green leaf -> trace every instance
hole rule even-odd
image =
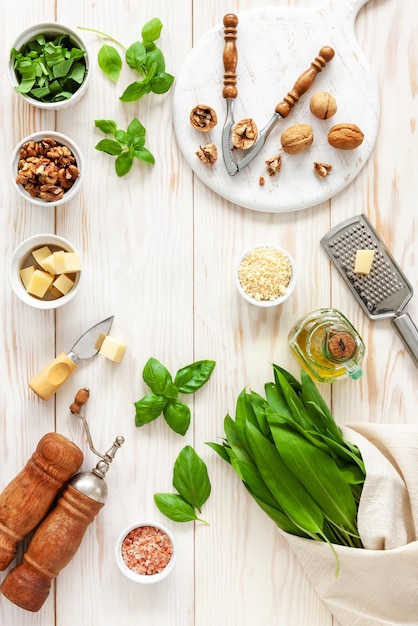
[[[161,73],[165,71],[165,60],[164,56],[162,52],[159,48],[155,47],[153,50],[149,51],[146,57],[145,67],[148,68],[155,64],[156,72]]]
[[[145,137],[146,131],[145,127],[142,124],[137,118],[133,118],[131,122],[129,124],[127,129],[127,133],[128,137],[132,139],[137,137],[141,138],[141,139]]]
[[[153,42],[159,39],[163,25],[159,18],[153,18],[145,24],[142,29],[142,38],[143,42]]]
[[[112,120],[107,120],[103,119],[101,120],[95,120],[95,126],[107,134],[114,134],[116,131],[116,123]]]
[[[133,160],[128,151],[124,151],[116,158],[115,165],[115,169],[118,176],[121,177],[125,175],[130,171],[132,164]]]
[[[98,63],[100,68],[105,74],[108,78],[114,82],[118,80],[122,67],[122,59],[118,51],[112,46],[107,44],[103,44],[99,50],[98,55]]]
[[[160,512],[170,519],[177,522],[199,521],[194,508],[183,499],[179,494],[163,493],[156,493],[154,496],[154,500]]]
[[[164,418],[172,430],[181,435],[185,435],[189,427],[191,416],[189,407],[183,403],[175,399],[168,402],[163,411]]]
[[[223,460],[229,463],[231,462],[225,445],[220,444],[215,442],[205,442],[208,446],[214,450]]]
[[[165,366],[160,363],[156,358],[151,357],[146,363],[143,369],[143,380],[155,394],[159,394],[164,395],[164,391],[167,386],[172,383],[172,376]]]
[[[167,399],[162,396],[150,393],[134,403],[135,409],[135,423],[138,428],[154,420],[161,415],[168,401]]]
[[[187,394],[193,393],[202,387],[209,379],[215,367],[215,362],[211,360],[200,360],[184,367],[177,371],[174,381],[180,393]]]
[[[125,58],[128,66],[137,71],[143,74],[143,70],[142,66],[146,60],[147,54],[146,50],[143,44],[139,42],[135,42],[130,45],[126,52]]]
[[[144,148],[140,148],[138,149],[134,149],[134,154],[137,159],[143,162],[153,164],[155,163],[155,159],[151,152],[148,149]]]
[[[103,139],[96,144],[95,149],[106,153],[114,156],[121,155],[122,149],[119,143],[113,140],[107,139]]]
[[[170,88],[174,81],[174,76],[165,72],[161,72],[156,74],[155,75],[150,82],[151,89],[153,93],[158,94],[162,94],[167,92]]]
[[[146,85],[144,81],[135,81],[128,86],[120,97],[119,99],[123,102],[132,102],[137,100],[144,96],[146,92]]]
[[[208,498],[211,492],[211,486],[206,465],[204,462],[190,445],[186,445],[180,452],[174,464],[173,479],[173,486],[178,491],[185,501],[200,511],[202,506]]]

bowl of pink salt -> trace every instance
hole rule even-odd
[[[137,583],[150,584],[158,582],[167,577],[174,567],[176,556],[174,539],[170,531],[162,525],[155,522],[144,521],[131,524],[120,533],[115,546],[115,555],[117,564],[121,572],[129,579]]]

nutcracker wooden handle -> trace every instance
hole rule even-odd
[[[12,602],[24,609],[34,612],[40,610],[49,594],[51,583],[65,566],[71,561],[79,546],[89,525],[104,504],[93,500],[76,489],[70,483],[52,511],[41,524],[35,532],[21,563],[14,568],[8,573],[0,587],[0,591]]]
[[[59,491],[68,480],[80,467],[83,461],[83,454],[79,448],[65,437],[56,433],[48,433],[41,438],[35,451],[25,466],[5,488],[0,496],[0,570],[6,569],[13,559],[16,553],[18,543],[41,522],[50,508]]]
[[[35,377],[30,381],[29,386],[41,399],[46,400],[50,399],[75,370],[77,368],[77,364],[65,353],[61,353]]]
[[[235,14],[228,14],[223,17],[224,31],[224,38],[225,42],[223,54],[224,74],[224,79],[223,98],[237,98],[237,80],[236,70],[238,59],[238,54],[236,45],[238,18]]]
[[[332,60],[335,54],[333,48],[326,46],[321,48],[318,55],[307,70],[300,75],[292,89],[283,100],[276,106],[275,110],[282,118],[286,118],[299,99],[312,85],[317,75],[325,68],[326,64]]]

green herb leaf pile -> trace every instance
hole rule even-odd
[[[270,518],[286,532],[303,537],[327,542],[333,550],[338,563],[338,559],[333,544],[362,548],[357,525],[357,510],[366,473],[361,454],[357,447],[344,440],[327,406],[310,377],[302,370],[300,382],[284,369],[273,364],[274,381],[265,385],[265,398],[255,392],[243,390],[237,399],[235,421],[228,414],[224,421],[225,437],[222,444],[211,442],[207,444],[232,466],[253,498]]]
[[[215,362],[210,360],[203,360],[197,361],[178,370],[173,380],[172,376],[165,366],[154,358],[150,358],[146,363],[143,370],[143,379],[150,389],[150,393],[134,403],[135,407],[135,425],[140,427],[154,420],[162,414],[170,428],[179,434],[184,435],[189,428],[191,416],[190,409],[186,404],[178,399],[178,394],[192,394],[203,386],[209,379],[215,366]]]
[[[175,462],[173,472],[173,485],[178,493],[155,493],[154,500],[159,510],[167,517],[177,522],[198,521],[208,524],[196,515],[196,509],[201,514],[201,508],[208,498],[211,492],[211,485],[208,474],[206,465],[191,446],[185,446],[180,452]]]
[[[26,95],[43,102],[57,102],[69,99],[79,88],[84,81],[87,71],[85,60],[85,51],[75,46],[68,35],[63,34],[51,39],[40,33],[35,39],[27,43],[19,50],[13,48],[11,54],[14,59],[14,69],[20,84],[14,89],[20,93]]]

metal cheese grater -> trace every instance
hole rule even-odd
[[[392,323],[399,334],[414,362],[418,367],[418,330],[408,313],[403,311],[413,294],[413,287],[366,216],[362,214],[351,218],[347,219],[332,229],[321,239],[320,243],[338,270],[353,293],[362,308],[370,319],[392,318]],[[355,259],[357,250],[375,250],[374,257],[370,273],[365,276],[354,272]]]

